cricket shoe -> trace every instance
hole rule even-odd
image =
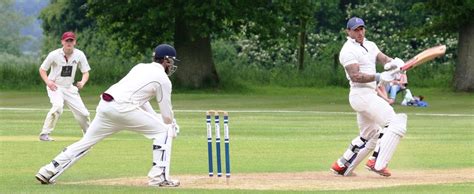
[[[163,187],[178,187],[180,184],[180,182],[176,180],[165,180],[161,182],[158,185],[158,186]]]
[[[38,181],[42,184],[53,184],[55,183],[50,181],[51,178],[54,174],[51,172],[47,170],[45,169],[47,168],[42,167],[35,176]]]
[[[160,175],[157,177],[153,176],[149,176],[153,174],[151,174],[151,171],[148,176],[151,178],[149,180],[148,183],[149,186],[166,187],[178,187],[180,184],[180,182],[176,180],[166,180],[164,172]]]
[[[332,165],[330,170],[335,174],[338,175],[344,176],[344,174],[347,169],[347,167],[343,166],[345,167],[340,167],[337,161],[335,161]]]
[[[41,141],[54,141],[54,139],[50,137],[49,138],[49,134],[40,134],[39,139]]]
[[[370,159],[370,161],[369,159],[365,165],[366,168],[370,171],[372,171],[382,176],[388,177],[392,175],[391,174],[388,168],[386,167],[380,170],[376,170],[375,167],[376,160],[374,159]]]
[[[163,180],[163,181],[156,183],[149,182],[149,186],[164,187],[178,187],[180,184],[180,182],[176,180]]]

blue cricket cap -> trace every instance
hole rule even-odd
[[[347,29],[355,30],[357,28],[361,26],[365,27],[365,25],[364,21],[360,18],[356,17],[353,17],[349,19],[347,23]]]

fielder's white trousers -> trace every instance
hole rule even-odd
[[[53,91],[47,87],[47,91],[52,107],[48,113],[45,119],[41,134],[48,134],[53,131],[60,116],[62,114],[64,105],[67,105],[72,112],[75,118],[84,132],[89,128],[90,119],[89,117],[90,113],[85,106],[79,94],[77,86],[64,87],[58,86],[57,90]]]

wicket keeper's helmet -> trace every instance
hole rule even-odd
[[[180,61],[177,59],[176,58],[176,52],[175,48],[170,45],[166,44],[159,44],[154,50],[153,56],[155,59],[159,59],[170,58],[176,61]]]

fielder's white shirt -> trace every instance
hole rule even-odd
[[[114,100],[120,105],[121,112],[132,110],[138,107],[142,106],[154,97],[155,97],[159,105],[161,115],[165,121],[173,119],[173,115],[171,99],[172,85],[170,80],[161,64],[153,62],[154,63],[144,63],[138,64],[132,68],[128,74],[117,83],[113,85],[105,92],[113,96]]]
[[[363,44],[362,45],[354,39],[347,37],[347,40],[340,51],[339,58],[340,63],[344,66],[344,70],[347,65],[358,63],[360,68],[360,72],[367,74],[376,74],[376,57],[380,51],[374,42],[369,41],[364,38]],[[358,88],[370,88],[375,90],[376,86],[376,81],[365,83],[352,82],[346,70],[346,77],[350,82],[351,90],[354,90]]]
[[[66,60],[65,54],[62,47],[49,53],[48,55],[41,65],[41,68],[47,72],[51,67],[51,70],[48,76],[48,79],[53,81],[59,86],[65,87],[69,87],[73,85],[76,69],[77,71],[78,66],[82,73],[86,73],[91,69],[88,63],[87,59],[85,55],[82,51],[78,49],[74,49],[72,55]]]

